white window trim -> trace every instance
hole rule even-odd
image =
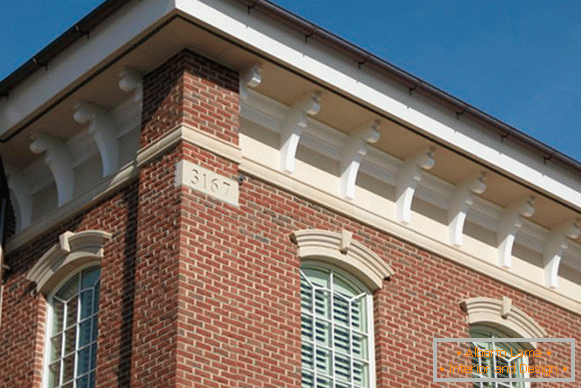
[[[89,265],[100,265],[103,254],[103,248],[105,243],[111,239],[111,234],[103,231],[93,230],[81,231],[83,232],[74,233],[69,231],[65,232],[59,236],[59,243],[50,248],[35,264],[26,275],[26,279],[36,283],[36,291],[47,296],[52,293],[65,278],[69,278],[72,273],[76,273],[80,268]]]
[[[467,322],[472,325],[495,328],[512,336],[518,338],[546,338],[548,333],[532,318],[520,309],[512,306],[512,300],[506,296],[502,299],[497,299],[481,297],[467,299],[461,302],[461,306],[467,312]],[[534,341],[521,344],[525,349],[536,349],[538,344]]]
[[[372,292],[378,289],[382,288],[383,280],[393,275],[395,271],[382,259],[378,255],[362,244],[352,240],[352,233],[346,230],[344,230],[340,233],[317,229],[306,229],[304,230],[296,231],[291,235],[291,239],[298,245],[298,255],[302,260],[315,259],[318,261],[329,263],[344,270],[357,278]]]
[[[325,261],[319,260],[303,260],[301,263],[301,269],[305,266],[331,270],[339,273],[353,283],[363,291],[366,293],[365,298],[368,327],[367,333],[368,341],[369,388],[376,388],[376,371],[375,367],[376,359],[375,343],[374,339],[375,333],[375,325],[373,311],[373,298],[372,291],[354,275],[340,268]]]

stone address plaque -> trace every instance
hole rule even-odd
[[[175,182],[176,186],[186,185],[186,186],[211,196],[217,199],[238,207],[239,187],[238,182],[232,179],[223,176],[188,161],[182,161],[176,163],[176,169]]]

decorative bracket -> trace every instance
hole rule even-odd
[[[430,170],[435,164],[434,155],[435,151],[435,147],[430,147],[407,158],[399,169],[396,180],[396,218],[399,223],[409,224],[411,220],[411,206],[416,187],[418,183],[422,178],[422,170]]]
[[[486,188],[485,179],[486,181],[486,172],[480,172],[475,174],[474,174],[465,179],[456,186],[452,195],[448,211],[448,216],[450,240],[451,245],[462,246],[463,234],[463,229],[467,213],[469,208],[473,203],[474,198],[473,194],[480,194],[484,192]]]
[[[33,137],[30,146],[31,151],[37,154],[45,153],[44,161],[50,169],[56,184],[58,199],[58,206],[62,206],[73,198],[73,193],[74,178],[72,160],[67,145],[54,137],[47,134],[42,133]]]
[[[281,168],[284,172],[289,173],[294,172],[295,164],[295,157],[302,131],[307,125],[307,115],[313,116],[319,112],[320,108],[319,102],[321,95],[319,91],[300,101],[291,107],[283,120],[281,125],[280,138]]]
[[[499,266],[506,268],[511,268],[512,250],[515,238],[516,232],[522,225],[523,217],[529,217],[533,215],[535,211],[534,206],[534,197],[530,196],[516,202],[504,210],[499,221],[498,232],[498,244]]]
[[[142,75],[134,69],[128,68],[124,68],[119,72],[120,79],[118,84],[120,89],[125,92],[129,92],[134,91],[134,101],[137,102],[141,101],[143,96],[143,84]]]
[[[350,136],[343,150],[340,166],[341,174],[341,196],[350,199],[355,199],[355,185],[358,172],[363,157],[367,152],[367,143],[373,143],[377,142],[380,136],[378,131],[380,124],[380,120],[377,120],[365,126]]]
[[[543,260],[545,275],[546,285],[551,288],[557,288],[558,284],[558,271],[562,255],[568,246],[568,238],[574,239],[581,235],[581,230],[579,226],[580,220],[575,220],[564,224],[551,230],[546,243]]]
[[[261,82],[262,78],[261,74],[262,70],[261,65],[256,65],[244,70],[240,73],[239,84],[239,92],[241,100],[246,100],[248,97],[248,87],[256,88]]]
[[[115,123],[109,112],[91,103],[84,101],[79,101],[74,108],[74,120],[81,124],[89,122],[88,132],[93,136],[99,150],[101,156],[103,177],[108,176],[117,171],[118,167],[119,153],[119,144],[117,140]]]
[[[13,197],[15,200],[17,207],[15,210],[17,215],[16,220],[16,230],[19,231],[30,225],[32,217],[32,189],[28,180],[22,171],[10,165],[6,165],[7,182]]]

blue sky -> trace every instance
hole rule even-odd
[[[399,67],[521,130],[581,162],[581,142],[578,137],[581,130],[581,7],[574,1],[534,2],[517,0],[507,1],[448,1],[376,0],[347,1],[275,0],[277,4],[370,51]],[[4,78],[99,4],[102,0],[0,0],[0,79]]]

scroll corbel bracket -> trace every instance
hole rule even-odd
[[[30,146],[31,151],[37,154],[45,154],[44,160],[51,171],[54,180],[56,184],[58,200],[58,206],[62,206],[73,198],[74,177],[72,159],[67,145],[54,137],[47,134],[42,133],[33,137]]]
[[[558,272],[562,256],[568,246],[568,239],[575,239],[581,235],[580,220],[576,220],[567,222],[558,227],[554,228],[549,234],[547,241],[545,245],[545,250],[543,254],[543,261],[545,276],[545,282],[547,287],[555,289],[558,287]]]
[[[73,118],[77,122],[81,124],[89,123],[88,131],[93,137],[96,143],[100,153],[102,165],[102,175],[105,177],[110,175],[117,171],[119,158],[119,143],[117,139],[117,133],[115,121],[109,112],[91,103],[84,101],[80,101],[75,105]]]
[[[512,251],[517,230],[522,226],[524,216],[525,217],[530,217],[535,213],[534,204],[534,197],[530,196],[516,202],[504,210],[499,221],[497,234],[498,244],[498,249],[499,265],[504,268],[510,268],[512,260]]]
[[[413,198],[417,185],[422,179],[422,171],[431,169],[435,164],[434,155],[435,151],[435,147],[429,147],[407,158],[398,171],[396,181],[396,218],[399,223],[409,224],[411,221],[411,207]]]
[[[360,165],[363,158],[367,152],[367,144],[377,142],[380,136],[379,132],[380,120],[376,120],[370,124],[367,124],[350,136],[345,145],[342,152],[342,156],[340,164],[341,176],[340,188],[342,197],[349,199],[355,199],[355,185]]]
[[[318,113],[320,109],[319,103],[321,95],[318,91],[316,93],[297,103],[290,109],[282,121],[280,131],[280,140],[281,170],[289,174],[294,172],[295,166],[295,158],[302,131],[308,125],[307,115],[312,116]]]
[[[251,67],[244,70],[240,73],[239,82],[239,91],[241,100],[245,100],[248,98],[249,90],[248,88],[255,88],[261,83],[262,79],[262,74],[261,76],[262,69],[260,65],[255,65]]]
[[[143,79],[142,74],[135,70],[130,68],[123,68],[119,74],[120,79],[118,85],[121,90],[128,93],[130,92],[134,92],[133,98],[134,102],[141,102],[143,97]]]
[[[486,172],[479,172],[468,177],[459,183],[454,190],[449,204],[448,215],[450,243],[455,246],[462,246],[463,240],[463,230],[466,217],[469,207],[473,204],[474,194],[482,194],[486,188]]]
[[[16,215],[16,230],[19,231],[24,229],[30,225],[32,218],[32,188],[30,183],[22,171],[10,165],[6,165],[5,169],[7,177],[7,181],[11,195],[14,200],[16,207],[15,211]]]

